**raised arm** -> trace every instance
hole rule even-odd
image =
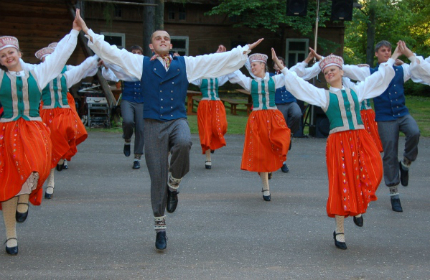
[[[343,65],[342,71],[343,69],[344,73],[344,76],[356,81],[363,81],[368,77],[371,75],[369,67],[361,67],[357,65]]]
[[[70,33],[61,39],[54,51],[51,55],[47,56],[44,62],[34,67],[33,71],[39,88],[41,90],[52,80],[58,76],[61,72],[63,68],[70,56],[73,52],[76,46],[77,42],[77,37],[81,28],[77,25],[76,20],[73,23],[73,28]]]
[[[127,75],[140,79],[142,75],[143,65],[143,56],[141,55],[131,53],[124,49],[120,50],[115,46],[108,43],[104,41],[104,36],[95,33],[90,29],[89,29],[84,21],[80,16],[80,11],[81,10],[77,9],[76,14],[76,19],[78,24],[82,29],[88,39],[88,46],[103,60],[107,63],[117,65],[122,68]]]
[[[393,65],[398,57],[401,53],[400,48],[398,43],[398,45],[390,58],[387,62],[380,64],[378,71],[377,71],[365,79],[364,81],[357,83],[356,88],[358,98],[360,102],[364,100],[376,97],[383,93],[388,87],[395,75]]]
[[[89,57],[83,62],[78,66],[74,67],[70,70],[69,70],[64,73],[66,77],[67,85],[68,88],[72,87],[72,86],[80,81],[84,78],[89,76],[93,76],[97,73],[98,67],[98,58],[96,55]]]
[[[248,58],[248,53],[259,44],[264,39],[260,39],[252,44],[249,44],[243,47],[239,46],[231,50],[232,51],[211,54],[198,56],[194,57],[184,57],[185,61],[188,81],[192,81],[200,78],[209,77],[217,77],[229,74],[241,68],[245,63]]]
[[[116,65],[103,62],[106,67],[103,67],[103,70],[113,76],[118,80],[120,80],[130,82],[137,82],[141,80],[141,77],[137,78],[133,76],[128,75],[122,68]],[[113,80],[111,81],[116,81],[114,80]]]
[[[251,89],[251,85],[252,79],[244,75],[240,70],[236,70],[236,71],[227,75],[230,83],[234,83],[238,84],[244,88],[245,90],[250,91]]]
[[[306,102],[310,104],[325,108],[327,104],[327,100],[325,90],[318,88],[298,77],[296,73],[289,70],[280,63],[277,57],[274,49],[272,47],[272,58],[281,70],[283,74],[285,81],[285,85],[286,89],[294,95],[298,99]]]

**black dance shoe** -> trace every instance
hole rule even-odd
[[[345,233],[336,233],[334,230],[333,235],[333,236],[335,244],[336,247],[342,250],[346,250],[347,248],[346,243],[344,242],[337,241],[336,238],[337,235],[343,234]]]
[[[129,144],[124,144],[123,152],[126,157],[129,157],[131,153],[130,148],[131,145]]]
[[[48,194],[46,191],[45,194],[45,199],[52,199],[53,195],[54,194]]]
[[[271,201],[271,194],[270,194],[267,196],[264,195],[264,191],[262,188],[263,196],[263,200],[266,201]]]
[[[400,175],[400,179],[402,186],[408,186],[409,176],[409,170],[404,170],[401,161],[399,163]]]
[[[62,171],[64,168],[64,161],[63,164],[57,164],[56,168],[57,170],[58,171]]]
[[[398,198],[391,197],[391,200],[392,210],[396,212],[403,212],[402,205],[401,207],[400,199]]]
[[[178,196],[177,196],[179,192],[177,191],[170,191],[168,188],[167,193],[167,204],[166,209],[168,213],[172,213],[176,210],[178,202]]]
[[[214,154],[215,150],[211,150],[211,153]]]
[[[211,169],[211,161],[205,161],[205,168],[207,169]]]
[[[269,181],[272,177],[272,172],[269,172],[268,175],[268,176]]]
[[[21,223],[22,223],[27,219],[28,213],[28,208],[27,211],[23,213],[21,213],[17,211],[16,212],[16,222]],[[20,204],[24,204],[28,206],[28,203],[17,203]]]
[[[12,247],[7,247],[7,245],[5,246],[6,252],[7,254],[12,255],[17,255],[18,253],[18,246]],[[10,238],[6,240],[5,244],[6,244],[8,240],[15,239],[16,241],[16,238]]]
[[[160,231],[162,232],[157,232],[155,246],[157,250],[165,250],[167,246],[167,239],[166,232],[164,231]]]
[[[68,169],[68,165],[66,160],[65,160],[63,165],[63,169],[67,170]]]
[[[140,162],[138,161],[134,161],[133,166],[132,168],[135,169],[140,169]]]
[[[353,220],[356,226],[361,227],[363,227],[364,220],[363,217],[364,216],[356,217],[354,215]]]
[[[288,173],[289,171],[289,170],[288,166],[284,163],[282,167],[281,166],[281,171],[284,173]]]

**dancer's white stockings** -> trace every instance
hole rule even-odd
[[[263,194],[264,196],[268,196],[270,195],[269,184],[268,176],[268,172],[262,172],[261,171],[260,176],[262,180],[263,186]]]
[[[344,233],[344,216],[340,216],[336,215],[335,217],[336,225],[336,233]],[[345,234],[340,234],[336,236],[336,240],[341,242],[345,242]]]
[[[46,191],[46,193],[51,194],[53,194],[54,189],[55,185],[54,178],[54,172],[55,168],[52,168],[49,176],[48,179]]]
[[[17,246],[17,240],[15,239],[11,239],[9,238],[17,238],[16,231],[16,213],[17,207],[18,197],[14,197],[10,199],[1,203],[5,227],[6,227],[6,239],[10,239],[10,240],[8,240],[6,245],[10,248],[13,247]]]
[[[206,162],[211,161],[211,150],[210,149],[205,152],[206,158]]]

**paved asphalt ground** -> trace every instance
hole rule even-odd
[[[293,146],[288,156],[289,173],[275,172],[271,181],[272,202],[265,202],[262,198],[260,179],[257,174],[239,170],[244,136],[227,136],[227,146],[214,153],[212,170],[204,170],[204,157],[200,151],[198,135],[193,135],[193,146],[191,152],[191,170],[181,184],[178,209],[167,217],[168,246],[166,251],[159,253],[154,248],[155,236],[150,200],[150,178],[143,160],[141,170],[131,170],[133,157],[127,158],[122,154],[121,134],[91,132],[87,141],[80,145],[78,153],[69,164],[69,169],[55,174],[56,186],[53,200],[43,200],[41,207],[30,206],[28,221],[18,225],[19,255],[12,257],[0,252],[0,279],[314,279],[430,279],[430,138],[421,138],[418,160],[411,166],[409,187],[400,189],[404,213],[396,213],[391,210],[387,188],[382,183],[377,192],[379,200],[372,203],[364,217],[364,228],[355,227],[351,218],[346,219],[345,227],[348,249],[344,251],[335,248],[332,235],[335,225],[334,219],[327,218],[325,207],[328,192],[325,162],[325,139],[293,139]],[[2,226],[0,237],[5,240],[5,232]]]

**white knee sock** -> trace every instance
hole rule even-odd
[[[51,194],[53,194],[54,189],[55,185],[54,176],[55,171],[54,173],[55,168],[54,168],[52,169],[51,169],[48,179],[46,191],[46,193]]]
[[[28,211],[29,199],[29,194],[22,194],[24,195],[19,195],[18,198],[17,211],[20,213],[24,213]]]
[[[336,215],[335,217],[336,225],[336,233],[344,233],[344,216],[340,216]],[[345,235],[343,234],[338,234],[340,235],[336,235],[336,240],[341,242],[345,242]]]
[[[206,162],[211,162],[211,150],[207,150],[205,153],[206,157]]]
[[[154,217],[154,223],[155,221],[154,230],[157,232],[165,231],[166,229],[166,216],[162,216],[160,217]]]
[[[60,159],[58,163],[58,165],[62,165],[64,163],[64,159]]]
[[[260,172],[260,176],[262,180],[263,186],[263,195],[265,196],[269,196],[270,194],[269,183],[268,176],[268,172]]]
[[[17,238],[16,231],[16,213],[17,207],[18,197],[14,197],[6,201],[2,202],[2,209],[5,227],[6,227],[6,238],[11,240],[8,240],[6,244],[9,248],[17,246],[17,240],[15,239],[9,239],[11,238]]]
[[[168,182],[169,190],[173,192],[178,190],[180,182],[181,182],[182,178],[178,179],[174,178],[170,172],[169,175]]]

